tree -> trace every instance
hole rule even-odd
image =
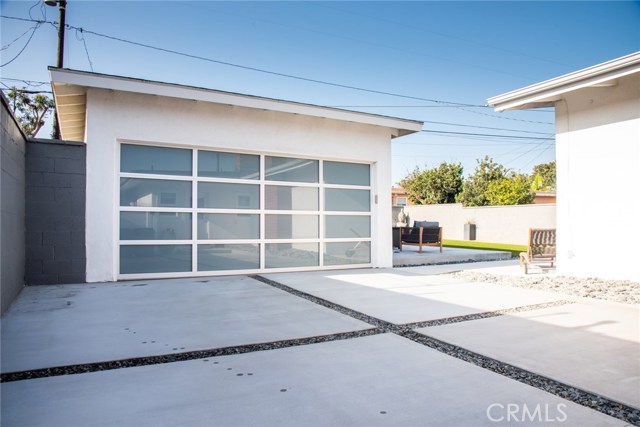
[[[492,182],[500,182],[507,177],[507,171],[505,167],[495,162],[489,156],[485,156],[482,160],[477,160],[478,164],[473,174],[468,177],[464,182],[462,190],[457,200],[467,206],[486,206],[491,204],[486,196],[487,189]]]
[[[528,204],[532,203],[535,195],[531,188],[531,178],[524,174],[516,174],[514,173],[501,180],[493,181],[489,184],[485,196],[490,206],[509,205]]]
[[[44,124],[49,111],[53,109],[55,105],[53,100],[47,96],[40,93],[35,94],[25,91],[13,87],[7,94],[14,114],[15,114],[24,132],[29,136],[33,137],[37,134]]]
[[[556,161],[546,163],[537,165],[533,167],[532,176],[533,179],[532,190],[556,190]]]
[[[407,193],[408,197],[413,203],[418,205],[431,204],[454,203],[458,194],[462,191],[463,177],[463,166],[459,163],[449,163],[443,162],[437,168],[421,170],[417,168],[399,183]]]

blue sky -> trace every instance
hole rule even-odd
[[[555,160],[553,110],[495,113],[491,108],[482,108],[487,98],[640,50],[640,2],[567,2],[473,1],[354,2],[82,1],[68,0],[67,24],[87,31],[71,29],[66,32],[65,67],[82,70],[184,84],[426,121],[425,132],[393,141],[393,182],[397,181],[416,167],[437,167],[442,161],[463,163],[465,176],[472,172],[478,159],[487,154],[510,169],[529,173],[533,165]],[[0,76],[2,85],[23,87],[27,82],[48,82],[48,65],[55,65],[57,34],[53,25],[43,22],[33,33],[36,23],[4,18],[0,19],[2,44]],[[2,16],[41,20],[58,21],[57,8],[42,6],[38,1],[0,1]],[[304,81],[225,65],[216,61],[326,82],[407,96],[392,96]],[[206,58],[212,61],[191,58],[118,41],[116,38]],[[29,89],[50,90],[46,84],[32,83]],[[46,137],[50,130],[43,130],[39,136]]]

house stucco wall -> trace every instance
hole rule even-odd
[[[308,116],[202,102],[100,89],[89,89],[87,93],[87,208],[86,212],[87,270],[87,282],[117,280],[117,240],[118,236],[116,212],[118,188],[117,173],[119,167],[118,142],[144,142],[196,148],[208,148],[296,157],[305,157],[347,161],[367,162],[372,164],[372,264],[376,267],[388,267],[392,266],[391,237],[391,195],[389,186],[391,153],[390,130],[382,127]]]
[[[637,243],[640,239],[640,228],[637,224],[640,216],[640,77],[637,73],[617,80],[613,86],[594,87],[569,93],[560,101],[556,103],[557,204],[558,242],[558,274],[577,276],[640,280],[640,269],[637,264]],[[599,196],[601,203],[593,203],[594,194]]]

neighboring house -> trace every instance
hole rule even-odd
[[[400,187],[392,187],[391,193],[392,197],[392,206],[405,206],[412,205],[405,190]]]
[[[50,68],[50,72],[63,139],[86,142],[86,280],[90,282],[129,279],[362,267],[392,267],[390,201],[391,162],[391,139],[422,130],[422,122],[160,82],[63,69]]]
[[[535,196],[532,203],[535,204],[551,204],[556,203],[556,192],[550,191],[535,191]]]
[[[640,175],[640,51],[611,61],[488,99],[488,103],[498,111],[550,107],[556,107],[557,212],[558,274],[640,280],[640,272],[637,256],[640,239],[640,199],[639,195]]]

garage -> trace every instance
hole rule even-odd
[[[422,122],[188,86],[64,69],[51,68],[51,75],[63,139],[86,143],[86,278],[89,282],[268,272],[391,266],[391,139],[420,131]]]

